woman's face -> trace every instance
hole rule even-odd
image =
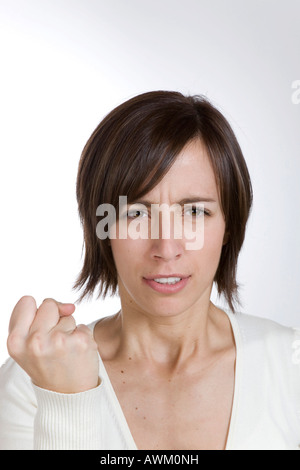
[[[127,239],[111,239],[111,247],[118,274],[119,292],[123,308],[128,307],[152,316],[173,316],[199,307],[201,303],[209,300],[214,277],[218,266],[224,239],[225,223],[220,204],[214,173],[202,142],[198,139],[188,143],[179,155],[168,172],[155,188],[142,198],[144,206],[139,205],[139,200],[126,208],[129,212],[123,212],[117,226],[125,221],[127,232]],[[182,212],[177,212],[176,226],[188,222],[189,232],[197,226],[204,238],[204,244],[195,243],[191,250],[193,240],[186,238],[188,232],[182,231],[182,237],[174,236],[175,218],[170,217],[169,234],[160,216],[156,239],[150,230],[151,224],[151,206],[145,211],[145,203],[171,206],[180,202],[182,206]],[[148,237],[135,239],[131,238],[130,223],[138,224],[141,233],[149,233]]]

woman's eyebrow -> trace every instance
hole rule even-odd
[[[186,198],[182,199],[176,203],[182,205],[195,202],[217,202],[215,199],[206,197],[193,196],[193,197]]]
[[[184,198],[174,203],[180,205],[189,204],[197,202],[210,202],[214,203],[218,202],[215,199],[206,197],[196,196],[191,196],[193,197]],[[148,208],[153,204],[158,204],[160,203],[151,202],[147,200],[138,200],[128,203],[131,204],[141,204]]]

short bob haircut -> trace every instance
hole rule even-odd
[[[244,240],[246,226],[252,204],[252,188],[249,173],[239,144],[230,125],[223,115],[204,96],[185,96],[179,92],[167,91],[154,91],[141,94],[128,100],[111,111],[99,124],[84,147],[79,164],[76,188],[79,215],[84,234],[83,249],[85,246],[84,263],[72,289],[78,290],[83,289],[78,301],[93,294],[98,284],[98,297],[105,298],[108,292],[114,296],[118,291],[118,278],[109,239],[101,240],[96,235],[97,218],[96,210],[99,205],[105,203],[113,204],[117,213],[120,194],[127,197],[129,203],[142,197],[155,187],[168,171],[185,145],[194,138],[199,138],[205,147],[214,171],[225,222],[225,241],[222,250],[218,267],[214,279],[219,294],[224,296],[231,310],[235,312],[235,304],[239,302],[238,287],[236,276],[238,256]]]

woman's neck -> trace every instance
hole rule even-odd
[[[227,315],[208,301],[206,305],[198,306],[193,310],[173,316],[154,316],[123,304],[120,312],[113,316],[106,318],[104,322],[100,322],[96,339],[98,343],[101,356],[105,356],[111,360],[127,357],[134,359],[140,359],[150,367],[165,368],[175,371],[188,363],[194,363],[193,359],[205,359],[211,356],[214,351],[218,351],[230,344],[232,337],[230,324]]]

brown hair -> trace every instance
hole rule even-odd
[[[118,284],[117,273],[108,239],[100,240],[96,234],[96,209],[100,204],[109,203],[118,209],[119,195],[126,195],[129,202],[136,200],[154,188],[167,172],[184,146],[193,138],[199,137],[206,148],[214,170],[226,226],[226,242],[223,247],[218,268],[214,278],[219,296],[223,294],[233,312],[234,304],[239,302],[236,275],[238,256],[244,240],[246,226],[252,203],[252,187],[247,167],[240,147],[230,125],[223,115],[204,96],[185,96],[178,92],[164,91],[155,91],[139,95],[123,103],[110,112],[97,127],[84,147],[79,164],[76,189],[79,215],[83,227],[85,253],[83,267],[73,287],[75,290],[84,289],[78,301],[93,294],[98,284],[98,297],[105,297],[110,290],[111,296],[117,293]]]

